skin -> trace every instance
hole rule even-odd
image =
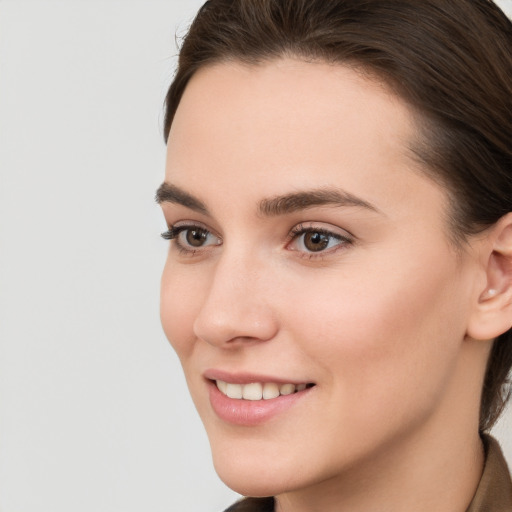
[[[196,225],[210,232],[203,247],[186,245],[186,231],[172,241],[162,279],[161,314],[164,331],[181,360],[193,400],[208,432],[216,470],[227,485],[243,494],[257,496],[275,495],[279,512],[325,511],[466,511],[477,486],[484,461],[478,433],[478,410],[485,365],[491,343],[490,329],[479,332],[480,341],[470,336],[472,325],[480,325],[481,302],[497,300],[483,296],[489,282],[488,262],[496,236],[480,236],[460,250],[453,247],[446,218],[448,198],[446,192],[425,175],[409,149],[416,136],[412,111],[380,83],[365,78],[351,68],[286,58],[255,66],[227,62],[202,69],[191,79],[180,104],[169,136],[166,181],[200,200],[208,212],[171,201],[161,201],[168,226]],[[316,383],[308,394],[287,411],[258,426],[236,426],[220,420],[211,408],[203,372],[209,368],[277,376],[285,381]],[[294,192],[326,188],[346,191],[372,207],[322,205],[274,215],[262,214],[260,201]],[[322,229],[332,232],[327,250],[311,253],[304,244],[304,235],[289,235],[298,224],[309,230]],[[494,276],[501,276],[500,261],[494,256]]]

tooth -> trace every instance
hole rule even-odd
[[[258,383],[251,383],[243,386],[243,399],[250,400],[262,400],[262,384]]]
[[[225,381],[217,380],[216,383],[219,390],[224,394],[226,394],[226,390],[227,384]]]
[[[296,388],[294,384],[284,384],[280,386],[279,390],[281,395],[288,395],[294,393]]]
[[[251,383],[246,385],[229,383],[220,380],[216,380],[217,388],[224,394],[233,399],[242,399],[254,401],[262,400],[262,398],[266,400],[276,398],[280,395],[289,395],[302,390],[306,389],[307,385],[303,384],[296,385],[289,383],[280,385],[275,383]]]
[[[242,391],[242,385],[239,384],[227,383],[226,388],[226,394],[229,398],[236,399],[242,399],[243,394]]]
[[[279,387],[277,384],[273,383],[265,383],[263,387],[263,394],[262,392],[263,399],[272,399],[278,397],[280,393],[279,392]]]

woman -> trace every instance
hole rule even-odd
[[[165,130],[168,147],[166,178],[156,194],[170,229],[162,236],[172,241],[162,280],[161,312],[164,331],[180,357],[194,402],[207,429],[217,473],[229,487],[249,498],[234,505],[230,511],[386,511],[487,512],[512,510],[512,484],[498,444],[485,434],[500,414],[507,396],[506,381],[512,359],[512,24],[492,2],[482,0],[211,0],[202,7],[182,45],[178,70],[167,96]]]

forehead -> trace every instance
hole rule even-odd
[[[220,142],[210,137],[220,132],[244,129],[237,134],[237,142],[242,143],[244,138],[254,140],[254,134],[258,133],[258,140],[265,134],[270,138],[280,132],[278,142],[282,143],[312,136],[321,132],[327,132],[336,137],[339,128],[350,125],[351,131],[343,133],[343,140],[337,139],[337,144],[370,141],[377,136],[381,143],[396,146],[410,137],[413,124],[412,116],[405,104],[380,82],[350,67],[322,62],[307,62],[291,58],[274,60],[257,65],[247,65],[236,62],[221,63],[200,69],[189,82],[176,113],[170,134],[171,142],[176,142],[184,127],[193,131],[194,136],[207,138],[201,142]]]
[[[177,110],[169,136],[166,180],[195,188],[214,175],[217,184],[224,184],[227,194],[235,181],[245,183],[245,189],[261,196],[287,193],[291,184],[304,188],[335,185],[358,194],[364,192],[371,203],[394,202],[400,197],[407,197],[416,185],[415,180],[426,180],[419,168],[410,149],[416,133],[413,114],[406,104],[380,83],[347,66],[317,62],[306,62],[295,59],[280,59],[256,65],[246,65],[235,62],[221,63],[201,69],[190,81]],[[371,197],[377,189],[379,197]]]

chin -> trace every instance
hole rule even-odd
[[[284,450],[280,452],[273,443],[254,443],[251,447],[244,443],[238,443],[234,441],[230,446],[220,443],[216,445],[212,444],[213,463],[216,471],[221,480],[230,488],[241,495],[255,497],[275,496],[292,490],[309,486],[315,478],[312,471],[308,471],[309,465],[305,468],[301,457],[297,458],[297,450]]]
[[[251,477],[246,478],[238,476],[224,478],[222,474],[218,473],[220,478],[224,484],[235,492],[243,496],[255,497],[257,498],[273,496],[283,493],[286,489],[284,489],[278,485],[272,485],[267,482],[261,482],[259,477],[253,474]]]
[[[284,482],[286,476],[286,469],[280,466],[280,471],[276,470],[275,459],[276,455],[272,458],[256,453],[252,450],[240,449],[226,449],[215,445],[212,450],[213,463],[216,471],[221,480],[230,488],[241,495],[257,497],[273,496],[283,491],[285,487]]]
[[[297,486],[297,482],[293,482],[289,481],[289,475],[284,474],[277,476],[275,470],[271,468],[270,462],[263,468],[255,468],[250,463],[245,465],[245,468],[240,468],[245,464],[233,464],[231,468],[223,464],[219,465],[214,463],[217,473],[221,480],[231,489],[241,495],[255,497],[262,497],[275,496],[291,490]]]

